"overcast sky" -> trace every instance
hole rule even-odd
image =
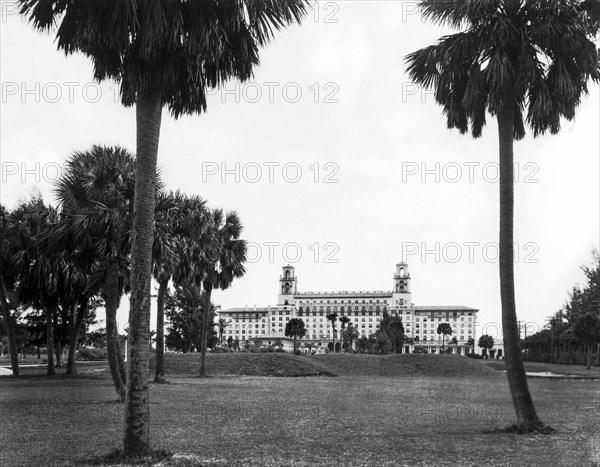
[[[405,260],[410,264],[414,305],[463,305],[480,309],[479,322],[500,323],[500,306],[497,243],[498,236],[497,123],[490,117],[482,138],[477,140],[446,129],[446,122],[431,93],[417,88],[408,81],[404,57],[448,32],[423,21],[411,2],[391,1],[319,2],[303,24],[279,33],[273,43],[263,50],[253,83],[233,84],[209,97],[207,114],[175,120],[164,110],[158,161],[167,187],[206,197],[210,206],[238,211],[245,227],[244,238],[251,242],[246,275],[225,292],[214,293],[214,302],[223,307],[275,305],[281,267],[289,262],[296,267],[299,291],[391,290],[395,263]],[[53,37],[36,32],[14,13],[14,3],[3,1],[1,31],[1,202],[12,207],[39,188],[48,202],[53,202],[52,184],[64,160],[74,151],[88,149],[92,144],[121,145],[135,151],[135,112],[119,105],[115,83],[94,84],[90,61],[81,56],[64,57],[53,42]],[[579,266],[591,262],[591,250],[599,245],[599,86],[592,85],[573,122],[564,122],[561,135],[527,139],[514,145],[517,168],[515,190],[516,290],[518,319],[540,325],[564,303],[571,285],[585,282]],[[128,300],[124,300],[119,313],[120,328],[127,322]]]

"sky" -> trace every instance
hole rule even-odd
[[[452,31],[423,21],[413,1],[358,1],[316,2],[303,23],[279,32],[273,42],[261,51],[261,62],[251,83],[230,83],[209,95],[207,113],[175,120],[164,109],[158,160],[166,187],[203,196],[211,207],[238,211],[244,225],[243,237],[249,242],[247,273],[226,290],[213,293],[214,303],[226,307],[275,305],[282,265],[295,265],[299,291],[390,290],[396,262],[409,262],[414,305],[462,305],[479,309],[479,324],[498,336],[501,311],[497,255],[499,198],[497,122],[490,116],[480,140],[447,129],[445,119],[431,92],[413,85],[407,77],[405,56]],[[89,149],[93,144],[120,145],[135,151],[135,110],[121,106],[115,82],[94,83],[91,62],[81,55],[66,57],[55,49],[54,36],[36,32],[16,14],[15,2],[1,1],[0,76],[2,91],[0,114],[1,202],[11,208],[37,191],[54,204],[53,184],[72,152]],[[583,101],[574,122],[563,122],[561,134],[534,139],[531,134],[515,145],[515,265],[517,314],[532,333],[563,305],[572,286],[586,280],[579,266],[592,262],[591,250],[599,246],[600,229],[599,142],[600,93],[597,85],[590,85],[590,93]],[[123,298],[118,317],[121,330],[127,322],[128,300]]]

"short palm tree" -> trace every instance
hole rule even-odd
[[[451,335],[453,332],[452,328],[449,323],[446,322],[438,324],[437,330],[437,334],[442,336],[443,341],[442,352],[446,351],[445,350],[445,338],[447,335]]]
[[[298,352],[297,351],[297,339],[301,339],[304,338],[307,332],[304,321],[300,318],[292,318],[287,322],[285,327],[284,334],[287,337],[292,337],[294,340],[294,353]]]
[[[132,249],[132,282],[127,389],[128,393],[124,440],[124,454],[133,456],[149,454],[149,408],[147,370],[149,359],[150,327],[149,328],[154,208],[156,185],[156,172],[162,108],[167,105],[175,119],[184,114],[200,113],[206,109],[206,90],[220,85],[230,79],[248,80],[259,61],[259,48],[268,43],[276,31],[300,19],[307,12],[308,0],[242,0],[231,2],[216,0],[194,1],[109,1],[19,0],[21,11],[39,30],[47,31],[57,26],[57,46],[67,54],[81,52],[93,59],[95,79],[113,79],[120,83],[121,99],[125,106],[136,105],[137,143],[137,163],[133,228],[135,233]]]
[[[592,19],[586,11],[587,5],[594,3],[574,0],[459,0],[453,1],[423,0],[419,4],[426,18],[461,29],[458,33],[442,37],[438,43],[412,53],[407,57],[409,75],[413,81],[435,89],[435,100],[443,107],[448,127],[479,137],[486,122],[486,111],[497,118],[499,134],[500,174],[500,282],[505,356],[508,380],[517,417],[517,426],[520,431],[540,430],[543,426],[536,413],[530,394],[521,355],[515,303],[513,236],[514,202],[513,142],[524,137],[526,122],[537,136],[549,131],[553,134],[559,132],[561,116],[571,121],[590,80],[599,81],[598,54],[592,39],[598,33],[598,22]]]
[[[353,345],[354,341],[358,339],[360,334],[359,335],[359,330],[350,322],[347,326],[347,327],[345,331],[345,338],[347,339],[348,343],[348,347],[350,351],[353,351]]]

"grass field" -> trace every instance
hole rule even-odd
[[[203,380],[180,374],[165,385],[150,384],[152,447],[169,451],[174,456],[159,465],[283,465],[532,466],[600,466],[599,381],[531,379],[530,386],[540,417],[559,431],[551,435],[515,435],[493,431],[514,423],[514,414],[505,375],[481,363],[462,358],[438,359],[445,356],[406,356],[407,360],[345,355],[326,355],[308,361],[322,368],[332,369],[339,377],[265,377],[218,374]],[[0,465],[98,465],[97,459],[120,447],[123,413],[107,373],[91,371],[75,378],[30,376],[18,379],[0,377]],[[276,355],[280,365],[297,367],[299,357]],[[222,355],[209,355],[209,369],[224,361]],[[231,369],[247,368],[244,362],[226,361]],[[453,377],[444,374],[449,366],[463,373]],[[277,359],[253,365],[269,369]],[[406,368],[421,369],[425,375],[407,372]],[[183,363],[170,361],[166,363],[172,368]]]

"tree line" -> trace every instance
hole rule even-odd
[[[524,359],[531,361],[572,364],[584,364],[590,369],[595,351],[595,365],[600,365],[600,253],[595,249],[592,253],[593,259],[591,266],[581,266],[586,278],[585,284],[573,286],[564,305],[550,317],[547,328],[525,337],[523,343]]]
[[[124,296],[131,293],[131,275],[135,171],[136,157],[121,147],[94,146],[89,150],[75,153],[67,159],[64,171],[57,180],[54,189],[58,205],[47,205],[39,195],[10,210],[0,204],[0,303],[3,329],[7,337],[13,375],[19,376],[18,351],[23,345],[24,324],[17,319],[25,314],[28,333],[34,335],[39,346],[44,341],[47,352],[47,375],[53,375],[64,345],[68,346],[67,375],[76,374],[76,350],[94,321],[96,308],[103,306],[106,318],[105,332],[108,363],[115,388],[121,400],[125,399],[126,368],[116,320],[118,308]],[[192,335],[194,349],[202,353],[201,377],[205,375],[205,354],[214,316],[211,294],[214,289],[225,289],[245,273],[246,242],[240,238],[243,228],[238,213],[209,208],[202,197],[165,190],[159,176],[156,194],[152,249],[152,275],[157,284],[156,382],[164,382],[165,310],[171,323],[168,337],[175,348]],[[169,284],[173,284],[175,291],[169,294]]]

